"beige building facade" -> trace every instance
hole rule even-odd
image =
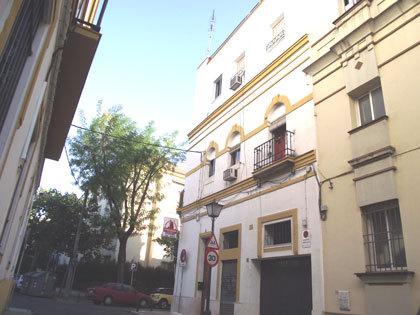
[[[420,18],[420,2],[415,0],[370,0],[354,1],[339,1],[340,15],[333,23],[333,28],[312,45],[312,57],[310,66],[304,71],[312,77],[317,136],[317,158],[321,184],[320,207],[323,220],[322,225],[325,314],[407,315],[416,314],[420,305],[420,245],[419,212],[420,196],[418,187],[420,183],[420,135],[418,128],[420,89]]]
[[[72,119],[100,38],[100,22],[104,11],[100,5],[100,1],[48,0],[0,0],[0,234],[0,313],[4,312],[14,285],[14,273],[20,268],[18,259],[25,234],[33,196],[39,184],[45,158],[59,160]]]

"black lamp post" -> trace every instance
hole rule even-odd
[[[214,225],[215,219],[219,216],[222,209],[223,209],[223,205],[221,205],[216,202],[213,202],[207,205],[206,206],[207,213],[210,218],[211,218],[212,222],[211,231],[212,235],[214,235]],[[211,315],[210,306],[210,298],[211,280],[211,276],[212,270],[210,267],[209,269],[207,281],[206,304],[204,315]]]

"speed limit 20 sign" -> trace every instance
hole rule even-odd
[[[213,267],[217,265],[219,260],[219,256],[216,250],[212,249],[208,249],[206,252],[206,262],[208,266],[212,268]]]

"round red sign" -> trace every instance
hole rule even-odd
[[[185,249],[182,249],[180,256],[180,259],[182,263],[185,263],[187,259],[187,253]]]
[[[209,267],[213,267],[217,265],[219,260],[219,256],[216,250],[212,249],[208,249],[206,252],[206,262]]]

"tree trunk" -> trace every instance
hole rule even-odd
[[[127,237],[121,237],[123,238],[119,238],[119,249],[118,253],[117,270],[117,282],[120,283],[124,283],[125,266],[126,260],[126,253]]]

